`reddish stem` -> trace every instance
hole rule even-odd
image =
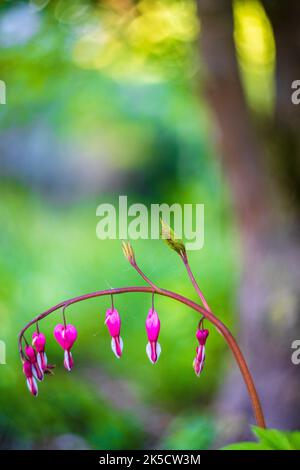
[[[67,307],[78,302],[86,300],[91,298],[104,296],[113,294],[115,295],[133,292],[153,293],[154,290],[158,294],[175,300],[188,306],[202,315],[215,326],[217,330],[221,333],[229,346],[234,356],[240,370],[248,391],[256,421],[258,426],[264,428],[266,427],[263,413],[258,395],[250,372],[244,357],[236,341],[228,329],[213,313],[181,295],[164,289],[157,288],[153,285],[150,287],[140,287],[136,286],[110,289],[95,292],[76,297],[60,303],[49,309],[36,317],[27,324],[21,331],[18,338],[19,351],[22,358],[25,358],[22,347],[22,339],[24,334],[28,328],[57,310],[63,307]]]
[[[247,387],[250,398],[257,422],[261,422],[260,426],[265,428],[266,427],[262,409],[256,389],[253,380],[246,362],[244,357],[236,341],[226,326],[221,322],[223,326],[223,331],[215,325],[219,331],[224,337],[232,351],[237,362]],[[189,264],[188,257],[186,251],[179,254],[186,268],[189,277],[195,289],[199,296],[206,311],[210,313],[215,319],[219,321],[215,316],[209,306],[204,295],[199,286],[196,280]],[[207,317],[204,314],[203,317]]]
[[[186,252],[181,255],[180,256],[186,268],[189,277],[195,289],[199,296],[204,307],[207,311],[211,312],[211,310],[205,298],[205,297],[198,284],[191,269],[189,264],[188,259]]]

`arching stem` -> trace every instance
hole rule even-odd
[[[190,267],[186,251],[180,255],[180,256],[184,264],[191,282],[201,301],[204,307],[207,311],[211,312],[211,310],[202,291],[199,286]]]
[[[250,372],[245,359],[235,339],[223,322],[222,322],[210,311],[181,295],[168,290],[162,289],[153,285],[149,287],[142,287],[138,286],[117,288],[99,291],[76,297],[60,303],[42,313],[29,322],[21,331],[18,338],[19,351],[22,359],[24,356],[22,345],[22,339],[27,329],[52,313],[60,309],[85,300],[97,297],[123,294],[128,293],[148,293],[152,294],[154,290],[158,294],[172,299],[186,305],[205,317],[210,322],[211,322],[222,335],[229,346],[232,352],[243,377],[251,402],[257,425],[263,428],[266,428],[263,412],[253,379]]]

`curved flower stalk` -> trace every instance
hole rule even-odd
[[[201,315],[200,326],[203,317],[212,324],[224,338],[231,350],[241,373],[247,389],[252,406],[257,425],[262,428],[266,428],[263,412],[254,382],[244,357],[236,341],[229,330],[222,321],[217,318],[212,311],[177,293],[158,287],[145,275],[137,264],[133,250],[129,243],[124,243],[123,248],[126,257],[130,263],[139,274],[150,286],[134,286],[117,288],[98,291],[76,297],[60,303],[42,313],[32,320],[23,328],[19,334],[18,340],[19,350],[28,386],[33,395],[37,396],[37,387],[33,376],[32,367],[33,365],[23,350],[23,339],[26,343],[24,333],[32,326],[46,317],[59,309],[68,307],[75,303],[98,297],[124,294],[129,293],[140,293],[157,294],[172,299],[185,305]],[[73,361],[70,350],[77,337],[77,330],[71,325],[67,325],[64,321],[64,325],[58,325],[55,329],[55,337],[59,344],[65,351],[65,366],[69,371],[72,367]],[[146,329],[150,345],[150,358],[151,362],[156,362],[159,356],[158,344],[157,342],[160,325],[157,314],[153,307],[150,311],[147,318]],[[199,345],[196,351],[196,356],[194,364],[195,372],[200,374],[203,367],[205,352],[204,348],[207,336],[207,332],[199,328],[200,333],[196,332]],[[118,337],[120,333],[120,325],[118,317],[113,307],[107,314],[108,318],[107,325],[113,339]],[[172,241],[174,251],[182,252],[182,245],[178,245]],[[111,315],[115,315],[115,320],[111,322]],[[119,345],[121,350],[121,340],[119,340]],[[151,348],[151,341],[153,345]]]

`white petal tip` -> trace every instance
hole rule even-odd
[[[160,356],[161,352],[161,347],[159,343],[156,343],[156,357],[157,355],[156,361],[153,361],[152,357],[152,353],[151,344],[148,342],[146,346],[146,352],[149,359],[152,364],[155,364],[158,360]]]
[[[29,392],[35,397],[39,396],[38,395],[38,389],[36,381],[34,377],[32,379],[32,383],[31,385],[30,380],[28,377],[26,381]],[[34,394],[33,392],[34,389]]]
[[[71,372],[72,368],[71,362],[72,360],[72,354],[66,350],[65,349],[64,356],[64,365],[65,369],[69,372]]]
[[[44,375],[42,369],[39,369],[39,372],[37,372],[37,369],[35,365],[32,365],[32,369],[31,367],[32,373],[33,375],[36,380],[40,382],[43,381],[44,377]]]
[[[37,362],[40,369],[41,371],[42,369],[42,363],[41,354],[39,353],[37,353]]]
[[[112,338],[111,341],[111,346],[112,350],[115,355],[117,359],[120,359],[123,351],[123,341],[121,337],[119,339],[120,352],[122,353],[118,354],[117,349],[116,341],[115,338]]]

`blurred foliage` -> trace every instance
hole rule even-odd
[[[252,431],[259,442],[241,442],[234,444],[229,445],[223,448],[223,450],[300,450],[300,432],[290,432],[282,431],[275,429],[264,429],[253,426]]]
[[[171,424],[168,431],[168,435],[163,441],[163,448],[170,450],[182,450],[189,449],[194,450],[201,449],[203,450],[211,448],[214,442],[216,435],[215,426],[212,420],[196,413],[191,416],[178,416]]]
[[[0,148],[9,163],[11,147],[18,150],[18,162],[10,173],[5,170],[1,178],[0,199],[0,338],[7,344],[7,366],[0,366],[0,446],[40,447],[55,437],[69,433],[82,436],[90,447],[102,449],[142,448],[148,445],[175,448],[209,448],[214,438],[214,425],[207,416],[207,409],[232,362],[220,334],[212,330],[208,341],[206,366],[199,380],[194,376],[192,365],[196,344],[197,316],[182,306],[162,298],[156,298],[156,307],[160,315],[162,354],[158,364],[152,368],[145,353],[146,338],[144,323],[150,300],[145,294],[116,297],[115,303],[122,317],[124,356],[120,362],[114,359],[104,321],[104,314],[110,299],[95,299],[75,305],[67,310],[67,319],[78,327],[79,337],[74,349],[75,368],[71,375],[64,373],[62,352],[53,340],[53,326],[62,319],[58,311],[39,325],[47,337],[47,352],[50,362],[58,365],[55,375],[40,385],[39,399],[34,400],[27,391],[17,350],[17,332],[35,315],[64,299],[103,288],[140,284],[140,280],[123,257],[119,241],[99,241],[96,237],[96,207],[102,202],[116,203],[120,191],[129,195],[129,202],[205,203],[205,248],[190,255],[191,263],[212,308],[231,327],[235,317],[235,289],[239,275],[239,250],[227,193],[209,136],[210,122],[208,113],[198,94],[195,79],[201,67],[195,44],[200,29],[193,1],[108,0],[100,2],[53,0],[32,0],[28,2],[2,2],[0,6],[0,56],[1,78],[8,83],[7,105],[0,107],[1,144],[8,141],[8,147]],[[272,100],[265,92],[265,77],[271,77],[273,62],[272,35],[258,2],[237,3],[235,36],[246,80],[258,62],[265,65],[265,75],[255,83],[255,104]],[[196,299],[179,259],[161,241],[134,242],[135,254],[147,273],[156,283]],[[152,416],[153,406],[161,416],[163,433],[150,432],[141,416],[140,402],[146,416]],[[128,405],[120,403],[119,381],[128,385],[134,397]],[[26,146],[32,134],[37,160],[27,159]],[[106,378],[113,393],[103,393],[101,381]],[[91,183],[95,172],[104,174],[102,183]],[[262,47],[252,39],[258,30],[264,42]],[[74,185],[69,184],[71,175],[79,175]],[[45,128],[50,140],[39,138]]]
[[[163,350],[159,363],[152,368],[145,353],[146,338],[144,323],[150,300],[146,295],[133,294],[115,298],[115,303],[122,317],[122,336],[124,340],[124,356],[121,361],[116,361],[110,349],[110,340],[104,324],[104,314],[110,299],[95,299],[70,307],[67,311],[67,320],[78,327],[79,337],[74,349],[75,368],[71,375],[64,373],[62,352],[54,341],[53,330],[56,323],[61,321],[61,312],[56,312],[41,323],[40,328],[47,336],[47,353],[50,362],[57,364],[57,372],[40,385],[39,397],[35,400],[27,392],[17,351],[17,333],[34,315],[65,298],[111,286],[138,285],[142,282],[124,259],[119,241],[100,242],[94,235],[95,217],[91,208],[96,207],[97,201],[61,208],[53,207],[22,190],[8,186],[2,193],[0,207],[1,227],[1,294],[0,321],[1,339],[6,341],[8,364],[1,368],[1,420],[4,430],[16,439],[37,440],[66,432],[80,433],[95,448],[127,448],[139,446],[147,429],[142,430],[138,413],[133,409],[123,411],[116,409],[107,397],[101,399],[101,385],[85,382],[84,371],[88,368],[97,382],[97,372],[130,382],[146,407],[158,406],[165,412],[175,414],[190,411],[200,403],[205,408],[213,396],[213,392],[226,370],[226,357],[223,353],[225,347],[220,335],[212,331],[208,342],[206,367],[199,381],[194,375],[192,365],[196,344],[194,337],[198,319],[183,306],[172,303],[166,299],[156,298],[156,307],[160,315],[162,326],[160,340]],[[234,281],[234,276],[224,278],[223,271],[232,272],[230,231],[222,232],[222,243],[210,224],[212,232],[207,232],[208,240],[205,249],[191,257],[193,266],[203,266],[202,285],[212,303],[227,322],[231,316],[233,301],[227,294]],[[168,251],[163,242],[138,241],[134,244],[137,257],[147,273],[161,285],[195,298],[193,290],[189,285],[176,254]],[[191,446],[192,428],[188,419],[186,428],[182,427],[182,447]],[[109,429],[115,430],[116,436],[107,443]],[[140,432],[133,433],[136,426]]]

